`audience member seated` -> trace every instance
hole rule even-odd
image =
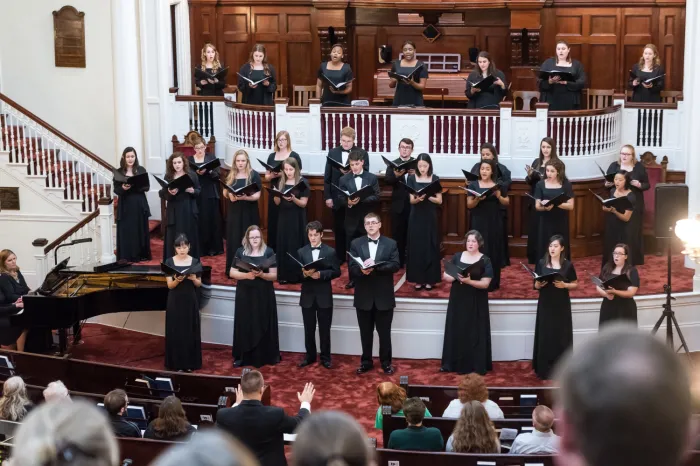
[[[18,422],[22,421],[29,411],[33,406],[31,402],[28,398],[25,384],[22,378],[18,376],[14,376],[7,379],[3,385],[3,395],[0,399],[0,419],[8,421]]]
[[[488,389],[482,376],[475,373],[470,373],[463,377],[458,386],[458,399],[451,401],[441,417],[448,418],[459,418],[463,407],[467,402],[474,401],[478,401],[482,403],[490,419],[503,419],[504,415],[499,406],[493,401],[488,398]]]
[[[187,441],[196,429],[187,421],[186,414],[179,399],[176,396],[172,395],[165,398],[161,403],[159,409],[158,418],[152,421],[148,426],[143,437],[156,440],[181,441]]]
[[[71,401],[71,399],[68,390],[64,384],[60,381],[55,381],[48,384],[47,388],[43,392],[44,400],[47,402],[52,402]]]
[[[465,403],[463,410],[455,425],[454,431],[448,439],[446,447],[446,451],[450,452],[467,453],[500,453],[500,444],[493,425],[483,405],[478,401],[475,400]]]
[[[425,427],[422,425],[424,418],[426,407],[422,400],[417,397],[407,398],[403,405],[403,410],[408,426],[406,429],[398,430],[391,433],[388,444],[389,449],[420,451],[443,451],[444,447],[444,441],[440,430],[434,427]]]
[[[391,406],[392,410],[392,414],[404,416],[403,408],[403,404],[406,399],[407,395],[405,390],[391,382],[382,382],[377,387],[377,400],[379,404],[375,418],[375,428],[382,429],[383,427],[382,406]],[[433,417],[426,407],[425,412],[425,417]]]
[[[223,432],[213,429],[196,434],[190,442],[171,447],[154,460],[150,466],[182,466],[186,465],[209,466],[259,466],[258,461],[242,443]]]
[[[614,466],[677,466],[688,447],[691,410],[689,379],[680,356],[663,342],[635,328],[612,325],[580,346],[560,364],[556,378],[560,385],[555,411],[557,419],[557,431],[561,437],[558,456],[554,459],[559,465]]]
[[[552,427],[554,420],[554,415],[551,409],[543,405],[539,405],[534,409],[532,414],[533,424],[535,430],[531,433],[524,433],[517,436],[511,445],[510,454],[516,454],[520,455],[533,454],[549,455],[558,453],[559,437],[552,432]]]
[[[73,403],[44,403],[31,411],[17,430],[13,439],[12,458],[6,463],[12,466],[36,466],[40,465],[63,466],[117,466],[119,462],[119,451],[116,439],[104,414],[95,406],[84,401],[77,401]]]
[[[265,386],[262,374],[255,369],[241,376],[241,383],[236,391],[236,401],[233,407],[220,409],[217,413],[216,420],[217,426],[228,432],[241,441],[256,455],[262,466],[286,466],[287,462],[284,453],[284,442],[283,433],[291,434],[305,417],[309,414],[315,391],[312,383],[307,383],[297,398],[301,404],[297,417],[288,416],[282,407],[263,406],[261,400]]]
[[[109,392],[104,399],[104,407],[108,414],[114,433],[117,437],[126,437],[141,438],[141,431],[137,425],[123,417],[127,411],[128,399],[126,392],[120,388]]]
[[[374,466],[374,450],[370,448],[367,439],[367,434],[357,421],[348,414],[336,411],[326,411],[311,415],[302,423],[297,432],[297,436],[292,448],[292,466],[317,466],[321,465],[352,466]]]

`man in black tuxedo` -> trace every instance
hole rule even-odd
[[[364,217],[364,226],[368,234],[356,239],[350,245],[350,254],[362,261],[363,267],[352,256],[348,260],[349,273],[356,283],[354,302],[360,331],[362,347],[361,366],[355,371],[359,374],[367,372],[373,367],[372,355],[373,335],[375,325],[379,338],[380,361],[385,374],[393,374],[391,339],[391,326],[395,304],[393,274],[400,268],[398,248],[395,241],[380,234],[381,222],[378,214],[370,213]],[[382,262],[373,268],[374,263]]]
[[[335,240],[335,247],[338,259],[341,264],[345,262],[346,258],[346,248],[350,241],[346,239],[345,230],[345,219],[346,207],[342,205],[337,201],[339,194],[337,189],[331,185],[339,186],[339,181],[342,176],[350,172],[350,170],[341,170],[332,163],[327,160],[324,175],[324,199],[327,207],[331,208],[333,212],[333,229]],[[364,159],[364,170],[369,171],[369,157],[366,151],[354,145],[355,135],[355,130],[350,127],[346,127],[341,130],[340,142],[340,146],[334,148],[329,150],[328,157],[341,163],[346,163],[351,151],[359,151],[363,153]]]
[[[322,243],[323,229],[322,225],[318,220],[307,223],[306,230],[309,243],[298,250],[297,254],[303,265],[319,260],[323,260],[319,265],[309,270],[302,270],[304,277],[302,283],[300,299],[304,325],[306,356],[297,366],[304,367],[316,362],[317,352],[315,335],[317,318],[318,322],[320,341],[320,355],[321,365],[327,369],[331,369],[331,327],[333,311],[333,300],[331,280],[340,277],[340,270],[334,249]]]
[[[307,382],[302,393],[297,395],[301,405],[298,415],[293,417],[287,415],[283,408],[262,405],[261,401],[264,390],[264,380],[262,374],[255,369],[242,375],[241,382],[236,391],[236,403],[230,408],[219,409],[216,416],[216,425],[234,436],[250,449],[257,457],[261,466],[287,466],[287,461],[284,452],[284,433],[292,434],[299,424],[310,412],[310,404],[313,399],[315,391],[313,384]]]
[[[385,180],[388,184],[393,186],[391,202],[391,231],[392,237],[397,243],[401,268],[405,267],[405,259],[408,223],[410,212],[410,199],[409,194],[404,185],[408,175],[415,175],[415,169],[405,170],[397,170],[387,167]],[[415,160],[411,155],[413,150],[414,144],[412,140],[408,138],[403,138],[399,143],[399,158],[392,161],[397,164]]]

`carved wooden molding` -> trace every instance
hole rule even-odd
[[[57,11],[53,11],[54,23],[55,67],[67,67],[86,68],[85,33],[84,12],[80,12],[72,6],[65,6]]]
[[[348,44],[348,35],[345,27],[331,27],[325,28],[318,28],[318,33],[322,60],[325,61],[329,60],[331,49],[334,44],[341,44],[343,48],[343,53],[344,55],[343,60],[346,64],[351,62],[350,51]]]

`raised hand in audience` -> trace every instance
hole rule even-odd
[[[297,392],[299,402],[303,403],[306,402],[310,403],[313,399],[315,393],[315,389],[313,384],[309,382],[305,384],[303,391],[301,393]]]

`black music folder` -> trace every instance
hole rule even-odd
[[[404,161],[397,163],[386,158],[387,157],[381,156],[384,162],[387,167],[398,171],[416,169],[417,164],[417,160],[413,159],[406,161]]]
[[[539,79],[547,80],[551,77],[559,76],[561,81],[572,82],[576,81],[576,79],[572,73],[567,71],[557,70],[546,71],[538,70],[532,70],[538,74]]]
[[[354,78],[348,81],[339,83],[335,83],[329,78],[324,74],[322,74],[323,77],[331,86],[337,90],[339,90],[344,87],[348,84],[355,80],[354,79]]]
[[[490,75],[480,80],[475,83],[473,83],[467,80],[472,86],[474,88],[478,88],[482,91],[487,89],[496,81],[497,77],[493,75]]]
[[[428,185],[424,187],[419,190],[417,190],[409,186],[405,183],[400,180],[399,181],[405,188],[408,192],[416,196],[421,196],[426,195],[427,197],[431,197],[438,193],[442,192],[442,187],[439,180],[435,180]]]
[[[346,163],[344,164],[334,159],[329,156],[327,156],[327,161],[331,163],[331,165],[340,170],[349,170],[350,162],[346,155]],[[349,153],[345,152],[341,153],[344,155],[347,153],[349,156]]]
[[[213,74],[207,71],[200,68],[195,68],[195,76],[196,80],[208,80],[217,79],[221,81],[225,80],[228,71],[228,67],[224,68]]]
[[[610,288],[621,291],[625,291],[626,290],[633,285],[629,278],[626,274],[617,275],[609,279],[604,281],[597,276],[590,273],[591,277],[591,281],[597,286],[604,290]]]
[[[237,196],[242,196],[246,195],[249,196],[254,194],[261,190],[257,183],[252,183],[243,187],[236,189],[219,180],[220,184],[228,191]]]
[[[559,281],[568,282],[559,272],[553,272],[541,275],[539,275],[531,269],[526,265],[521,262],[521,266],[532,276],[535,281],[544,281],[548,283],[551,283],[555,281]]]
[[[336,185],[331,183],[334,187],[348,198],[348,200],[353,200],[358,199],[363,200],[370,196],[374,194],[374,190],[372,185],[367,185],[358,190],[353,193],[351,193],[342,189]]]
[[[383,261],[375,262],[374,264],[367,266],[364,265],[364,261],[360,258],[354,256],[348,252],[347,251],[347,255],[358,263],[361,268],[361,269],[366,270],[374,268],[387,262],[388,261]]]
[[[628,197],[626,196],[615,198],[617,197],[612,197],[608,199],[605,199],[589,189],[589,190],[602,205],[607,207],[611,207],[615,208],[618,212],[623,213],[628,210],[632,210],[633,206]]]
[[[480,258],[479,260],[471,264],[464,268],[457,265],[448,260],[443,260],[445,273],[446,273],[457,280],[459,280],[460,275],[463,278],[470,275],[472,272],[479,276],[483,275],[485,267],[485,264],[483,258]]]
[[[183,190],[195,186],[191,178],[187,173],[169,182],[166,181],[166,180],[155,175],[152,175],[161,186],[163,188],[170,190],[174,189]]]
[[[265,188],[270,194],[281,199],[293,195],[298,196],[307,186],[305,180],[300,180],[297,184],[291,187],[284,190],[285,191],[280,191],[276,188],[266,187]]]
[[[165,275],[170,276],[185,276],[191,274],[201,273],[203,270],[201,262],[195,264],[181,271],[176,270],[178,269],[173,268],[162,262],[160,263],[161,270]]]
[[[609,174],[604,171],[597,162],[595,162],[599,170],[605,179],[605,180],[609,182],[613,182],[616,175],[616,173],[611,173]]]
[[[150,186],[148,175],[146,172],[136,175],[131,176],[127,176],[122,173],[117,169],[113,169],[113,178],[114,182],[121,184],[125,184],[129,185],[133,188],[137,189],[141,189]]]
[[[198,164],[194,162],[190,162],[190,165],[196,170],[200,170],[204,169],[208,171],[211,171],[221,166],[220,159],[216,158],[206,162],[199,164]]]
[[[525,195],[536,201],[539,200],[544,207],[552,206],[557,207],[571,199],[569,196],[564,193],[562,193],[549,200],[538,199],[528,193]]]
[[[247,81],[251,85],[256,85],[261,83],[271,78],[273,76],[266,76],[263,78],[257,81],[253,81],[250,79],[244,76],[239,73],[237,73],[238,76]]]
[[[496,184],[490,188],[486,189],[484,192],[480,193],[477,191],[470,189],[467,187],[462,187],[467,193],[469,195],[479,198],[485,198],[488,196],[493,194],[496,190],[500,189],[501,186],[498,184]]]
[[[477,181],[479,178],[479,176],[469,171],[462,169],[462,171],[466,179],[471,182],[472,181]]]
[[[235,258],[234,265],[235,268],[243,270],[247,272],[260,271],[271,268],[276,266],[276,254],[269,257],[264,259],[258,264],[254,264],[240,258]]]
[[[286,253],[303,269],[307,271],[312,270],[316,270],[326,262],[326,258],[319,257],[319,259],[306,264],[304,264],[300,261],[293,255],[288,252]]]
[[[399,80],[410,80],[412,77],[416,72],[417,71],[423,67],[423,63],[419,65],[415,68],[407,75],[405,75],[391,71],[388,71],[388,75],[393,78]]]
[[[272,173],[279,173],[282,169],[282,161],[280,161],[277,165],[273,166],[270,165],[266,163],[259,159],[257,159],[260,164],[268,171]]]

